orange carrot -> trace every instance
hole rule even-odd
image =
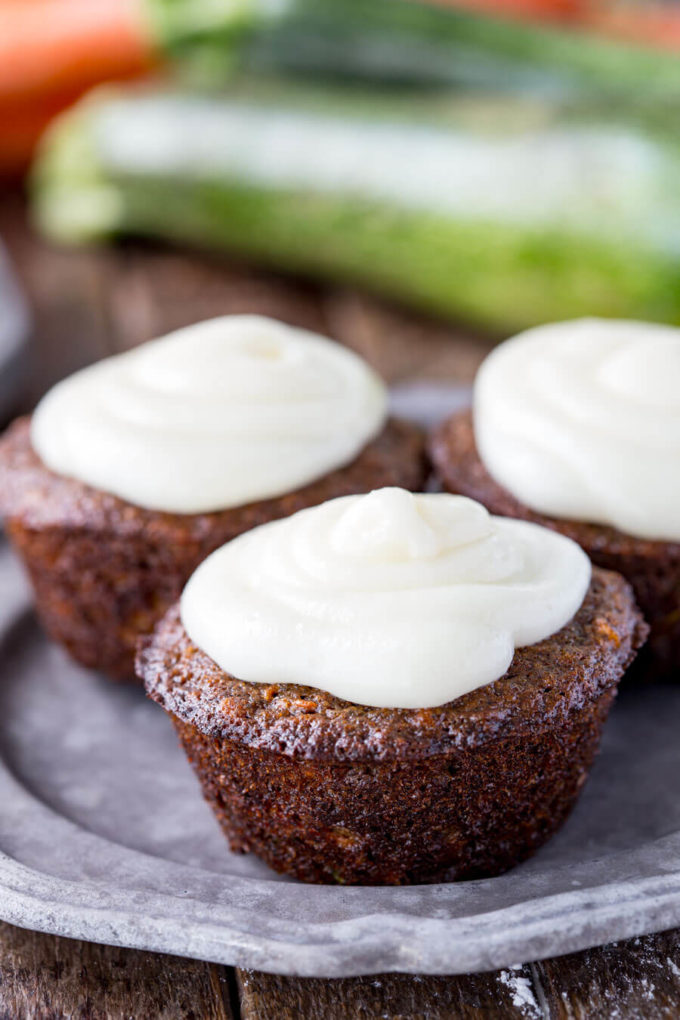
[[[596,30],[628,41],[660,47],[665,49],[680,50],[680,10],[676,7],[658,2],[621,5],[616,4],[602,5],[591,5],[584,19],[585,25]]]
[[[139,0],[0,0],[0,174],[18,170],[28,162],[36,141],[51,118],[98,82],[136,76],[150,69],[154,62],[152,43],[141,16]]]
[[[666,49],[680,50],[680,9],[660,0],[641,0],[637,2],[621,3],[614,0],[607,2],[600,0],[426,0],[449,6],[479,11],[485,13],[531,20],[568,21],[576,26],[638,44],[656,46]]]

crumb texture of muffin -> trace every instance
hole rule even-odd
[[[499,874],[528,857],[556,831],[570,812],[591,766],[618,682],[647,633],[628,584],[616,574],[595,569],[586,598],[574,618],[554,636],[517,650],[504,676],[436,709],[392,709],[353,704],[318,689],[290,684],[249,683],[233,678],[190,641],[175,605],[139,649],[137,668],[149,695],[171,715],[182,743],[233,850],[254,852],[273,868],[305,881],[356,884],[398,884],[439,882]]]
[[[535,522],[565,535],[578,543],[596,565],[623,574],[632,585],[637,601],[651,629],[649,640],[634,670],[635,675],[650,678],[673,675],[680,664],[680,543],[641,538],[623,533],[612,526],[549,517],[533,511],[513,496],[490,475],[477,450],[471,411],[463,411],[449,418],[432,435],[428,449],[437,474],[445,489],[452,493],[464,495],[483,503],[491,513]]]
[[[412,424],[389,419],[381,433],[366,446],[352,462],[303,487],[285,495],[211,513],[181,514],[146,509],[49,470],[35,453],[30,440],[30,420],[24,417],[13,424],[0,442],[0,507],[10,539],[26,566],[35,594],[37,611],[47,632],[84,666],[103,671],[115,680],[134,681],[134,652],[139,635],[148,632],[179,595],[190,574],[210,552],[248,529],[334,497],[364,492],[376,487],[396,485],[415,490],[422,488],[429,473],[421,430]]]

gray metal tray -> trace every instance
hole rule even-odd
[[[680,924],[680,685],[624,690],[611,716],[600,756],[573,816],[554,840],[527,863],[500,878],[439,886],[376,888],[306,886],[277,876],[252,857],[231,854],[199,790],[166,716],[137,689],[119,688],[71,664],[43,635],[31,611],[28,591],[10,551],[0,542],[0,917],[19,925],[85,939],[166,952],[281,973],[331,977],[389,971],[451,973],[500,968]]]

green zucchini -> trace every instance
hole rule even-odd
[[[50,133],[36,166],[33,185],[35,217],[45,233],[73,243],[130,232],[230,251],[279,268],[334,280],[351,281],[426,310],[502,331],[550,319],[590,314],[680,322],[680,143],[638,129],[580,119],[543,102],[450,95],[399,100],[372,93],[359,103],[356,89],[340,91],[263,82],[237,84],[228,98],[160,92],[95,94],[63,117]]]
[[[608,101],[630,109],[643,108],[655,114],[677,108],[680,98],[680,61],[675,53],[654,50],[560,27],[496,17],[409,0],[175,0],[146,0],[150,19],[163,46],[173,54],[202,69],[204,80],[220,81],[237,66],[242,70],[295,71],[352,76],[424,85],[464,85],[469,87],[527,91],[543,90],[554,96],[591,98]]]

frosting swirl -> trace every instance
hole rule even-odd
[[[534,524],[490,516],[483,506],[467,498],[445,494],[414,495],[404,490],[387,488],[360,496],[342,497],[250,531],[214,552],[191,576],[181,599],[181,619],[190,639],[227,672],[245,681],[301,684],[322,689],[348,701],[380,707],[423,708],[442,704],[504,675],[517,647],[539,641],[562,628],[580,607],[590,580],[590,561],[573,541]]]
[[[627,534],[646,539],[680,541],[680,330],[671,327],[631,321],[587,319],[538,327],[521,334],[501,345],[485,360],[476,379],[474,397],[474,427],[479,454],[490,474],[519,500],[532,509],[549,516],[610,525]]]
[[[210,512],[290,492],[351,461],[380,430],[386,418],[386,389],[359,356],[329,339],[258,316],[225,316],[191,326],[86,368],[56,385],[41,401],[33,417],[31,437],[35,451],[50,469],[149,509],[181,513]]]

